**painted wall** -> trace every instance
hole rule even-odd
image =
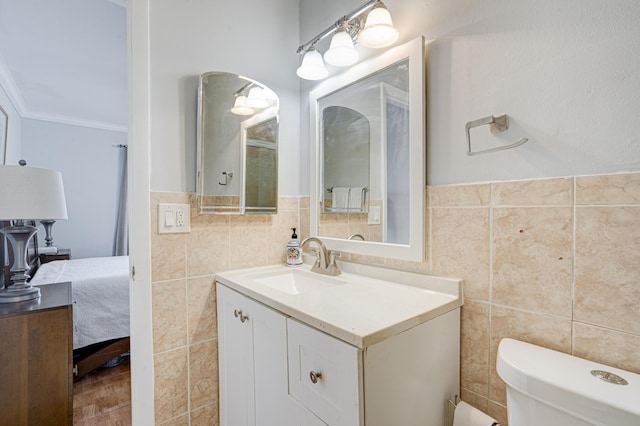
[[[118,200],[121,164],[120,150],[112,145],[127,144],[127,134],[123,133],[56,123],[38,120],[24,119],[22,123],[22,153],[20,158],[26,160],[29,166],[58,170],[62,173],[69,219],[57,221],[53,228],[54,245],[59,248],[69,248],[73,258],[108,256],[112,255]],[[39,244],[44,246],[44,232],[39,232]]]
[[[637,54],[637,42],[640,38],[640,4],[632,0],[599,1],[595,0],[542,1],[388,0],[386,3],[401,34],[401,43],[423,34],[428,41],[428,157],[428,184],[440,184],[573,175],[640,170],[640,149],[635,114],[640,108],[640,58]],[[361,0],[301,0],[301,43],[306,41],[360,4]],[[526,136],[530,141],[519,148],[498,153],[473,157],[466,156],[465,123],[482,117],[505,113],[510,115],[510,130],[493,136],[486,126],[472,131],[472,147],[478,149],[504,145]],[[308,138],[308,122],[302,121],[302,139]],[[303,90],[301,102],[304,119],[308,110]],[[305,149],[301,162],[305,163],[308,153]]]
[[[21,134],[22,130],[21,121],[19,114],[11,102],[10,99],[0,83],[0,105],[4,109],[8,116],[7,138],[6,151],[6,165],[17,165],[20,158],[21,144]],[[0,164],[2,164],[3,154],[5,154],[0,149]],[[0,135],[2,138],[5,135]]]
[[[153,1],[150,7],[151,47],[151,189],[155,191],[195,191],[196,151],[196,93],[199,74],[210,71],[226,71],[248,76],[270,87],[280,98],[280,116],[279,185],[280,195],[298,195],[301,191],[297,176],[300,158],[299,121],[299,84],[295,72],[299,60],[295,53],[298,41],[296,23],[298,19],[298,0],[223,2],[163,1]]]

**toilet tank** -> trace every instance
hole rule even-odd
[[[499,344],[496,366],[498,374],[507,385],[507,404],[509,424],[516,426],[543,425],[550,426],[581,426],[585,425],[630,426],[640,426],[640,375],[611,367],[559,352],[512,339],[503,339]],[[627,384],[614,384],[618,377],[623,379]],[[597,377],[591,371],[601,371],[600,375],[609,381]]]

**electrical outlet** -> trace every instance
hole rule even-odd
[[[190,204],[167,204],[161,203],[158,207],[158,234],[177,233],[190,233]]]

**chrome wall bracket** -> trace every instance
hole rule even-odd
[[[500,151],[517,147],[527,142],[529,138],[522,138],[516,142],[511,144],[499,147],[482,150],[473,152],[471,146],[470,129],[484,125],[490,125],[490,130],[492,134],[500,133],[506,131],[509,126],[509,121],[507,113],[499,116],[490,116],[475,120],[466,123],[465,127],[466,133],[467,151],[467,155],[471,156]]]

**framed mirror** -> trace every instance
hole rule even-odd
[[[424,197],[426,182],[425,130],[426,126],[424,62],[424,39],[421,37],[358,64],[341,74],[324,81],[310,93],[311,125],[311,153],[310,158],[311,180],[311,235],[320,237],[329,249],[367,255],[419,261],[424,260]]]
[[[209,72],[200,75],[198,93],[197,156],[196,196],[199,214],[272,214],[277,213],[279,112],[279,101],[277,95],[265,85],[246,77],[224,72]]]

